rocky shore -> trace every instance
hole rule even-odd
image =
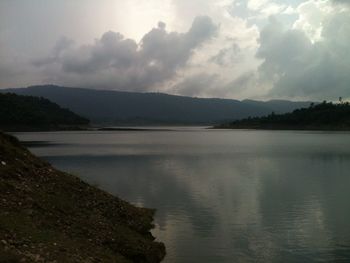
[[[163,244],[155,241],[151,233],[154,210],[136,207],[118,198],[85,183],[75,176],[57,170],[49,164],[33,155],[13,137],[0,132],[0,263],[21,262],[89,262],[159,262],[165,257],[165,248]]]

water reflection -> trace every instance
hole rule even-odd
[[[79,175],[83,179],[121,197],[140,205],[157,208],[155,236],[166,243],[168,251],[166,262],[316,262],[323,261],[350,262],[350,210],[349,201],[350,135],[300,132],[200,131],[168,132],[106,133],[19,134],[23,140],[49,141],[54,144],[49,147],[35,147],[33,151],[46,158],[56,166]]]

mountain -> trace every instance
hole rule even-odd
[[[45,85],[43,86],[33,86],[26,88],[9,89],[4,91],[11,92],[22,95],[40,96],[48,99],[83,116],[88,117],[93,123],[117,124],[134,124],[138,125],[143,124],[213,124],[231,120],[239,119],[251,116],[262,116],[272,112],[283,113],[302,107],[308,106],[311,102],[271,101],[263,102],[250,100],[242,101],[228,99],[206,98],[196,98],[164,94],[160,93],[143,93],[116,91],[63,87],[51,85]]]
[[[39,130],[62,129],[66,129],[70,127],[84,126],[88,125],[89,120],[78,115],[67,109],[63,109],[58,105],[44,98],[38,97],[19,95],[8,93],[0,93],[0,129],[13,131],[24,130]]]
[[[310,130],[350,130],[350,103],[344,103],[334,104],[331,102],[325,102],[315,105],[311,104],[308,108],[303,108],[292,111],[294,112],[283,114],[275,114],[273,113],[267,116],[262,117],[248,118],[216,126],[216,128],[249,129],[267,129]]]

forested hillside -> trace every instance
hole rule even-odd
[[[324,101],[323,103],[316,105],[312,104],[307,108],[303,108],[295,110],[293,112],[285,114],[278,114],[272,113],[266,116],[262,117],[248,118],[217,126],[217,128],[227,128],[238,129],[242,128],[255,129],[299,129],[322,130],[350,130],[350,103],[342,103],[336,104]]]
[[[61,108],[60,106],[44,98],[29,96],[23,96],[10,93],[0,94],[0,129],[7,130],[24,130],[57,129],[63,129],[72,127],[85,126],[89,124],[89,120],[76,114],[69,110]]]

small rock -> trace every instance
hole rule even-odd
[[[32,214],[33,216],[33,209],[27,209],[26,212],[26,214],[31,216]]]
[[[6,164],[6,162],[5,161],[1,161],[1,164],[5,166]]]
[[[5,240],[1,240],[1,243],[5,245],[7,244],[7,241]]]

